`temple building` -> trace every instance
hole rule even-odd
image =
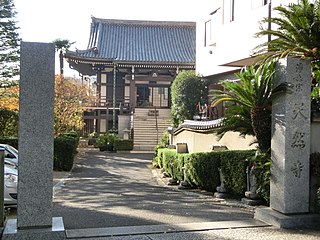
[[[170,124],[170,86],[180,70],[195,70],[196,50],[196,22],[148,21],[103,19],[92,17],[89,40],[87,50],[66,51],[65,57],[71,68],[76,70],[83,76],[96,76],[96,85],[99,101],[84,114],[85,127],[84,132],[89,133],[95,132],[100,133],[111,131],[115,131],[122,137],[129,133],[134,140],[135,150],[150,150],[156,145],[162,133]]]

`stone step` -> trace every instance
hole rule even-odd
[[[153,151],[155,147],[160,141],[160,139],[163,134],[171,124],[170,117],[170,109],[159,109],[159,116],[155,117],[156,116],[148,116],[148,112],[153,109],[136,109],[134,120],[134,150],[139,151]],[[158,132],[158,139],[157,136],[157,130]]]
[[[133,149],[135,151],[148,151],[153,152],[155,147],[154,145],[135,145]]]

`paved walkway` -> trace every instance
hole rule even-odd
[[[320,232],[314,231],[293,231],[281,230],[253,220],[253,208],[243,208],[231,203],[225,204],[218,202],[211,196],[200,194],[191,193],[187,191],[178,191],[174,188],[164,187],[157,173],[150,168],[152,154],[126,154],[99,152],[90,152],[78,158],[73,170],[67,178],[63,179],[63,184],[59,184],[55,187],[54,206],[54,216],[62,216],[69,239],[110,239],[114,240],[125,239],[155,240],[160,239],[275,239],[320,239]]]

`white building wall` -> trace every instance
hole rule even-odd
[[[258,144],[252,144],[256,139],[252,136],[247,136],[243,137],[239,136],[239,133],[230,131],[225,134],[220,140],[215,133],[210,133],[206,134],[185,130],[184,130],[179,133],[173,136],[173,140],[172,144],[176,145],[180,143],[184,143],[187,144],[187,148],[189,153],[204,152],[208,152],[212,151],[213,146],[221,145],[225,146],[230,150],[243,150],[256,149]]]
[[[269,15],[269,4],[271,0],[265,5],[263,0],[213,0],[215,3],[212,10],[213,14],[206,12],[203,16],[197,23],[197,46],[196,71],[201,75],[205,77],[224,73],[239,69],[235,67],[223,67],[223,65],[250,57],[254,48],[258,45],[267,41],[267,37],[261,38],[255,38],[254,36],[259,30],[261,20]],[[272,8],[280,4],[287,5],[291,2],[297,2],[294,0],[273,0],[271,4]],[[234,2],[234,21],[232,18],[231,3]],[[207,24],[211,19],[211,35],[209,32]],[[204,39],[208,39],[208,35],[211,36],[211,43]],[[273,11],[271,16],[275,16],[275,12]]]

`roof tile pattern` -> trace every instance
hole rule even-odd
[[[178,63],[194,63],[196,55],[196,26],[194,22],[168,22],[148,21],[114,20],[92,18],[91,30],[88,49],[95,49],[95,51],[79,51],[78,53],[81,57],[99,59],[109,59],[114,61],[137,62],[155,62]]]

